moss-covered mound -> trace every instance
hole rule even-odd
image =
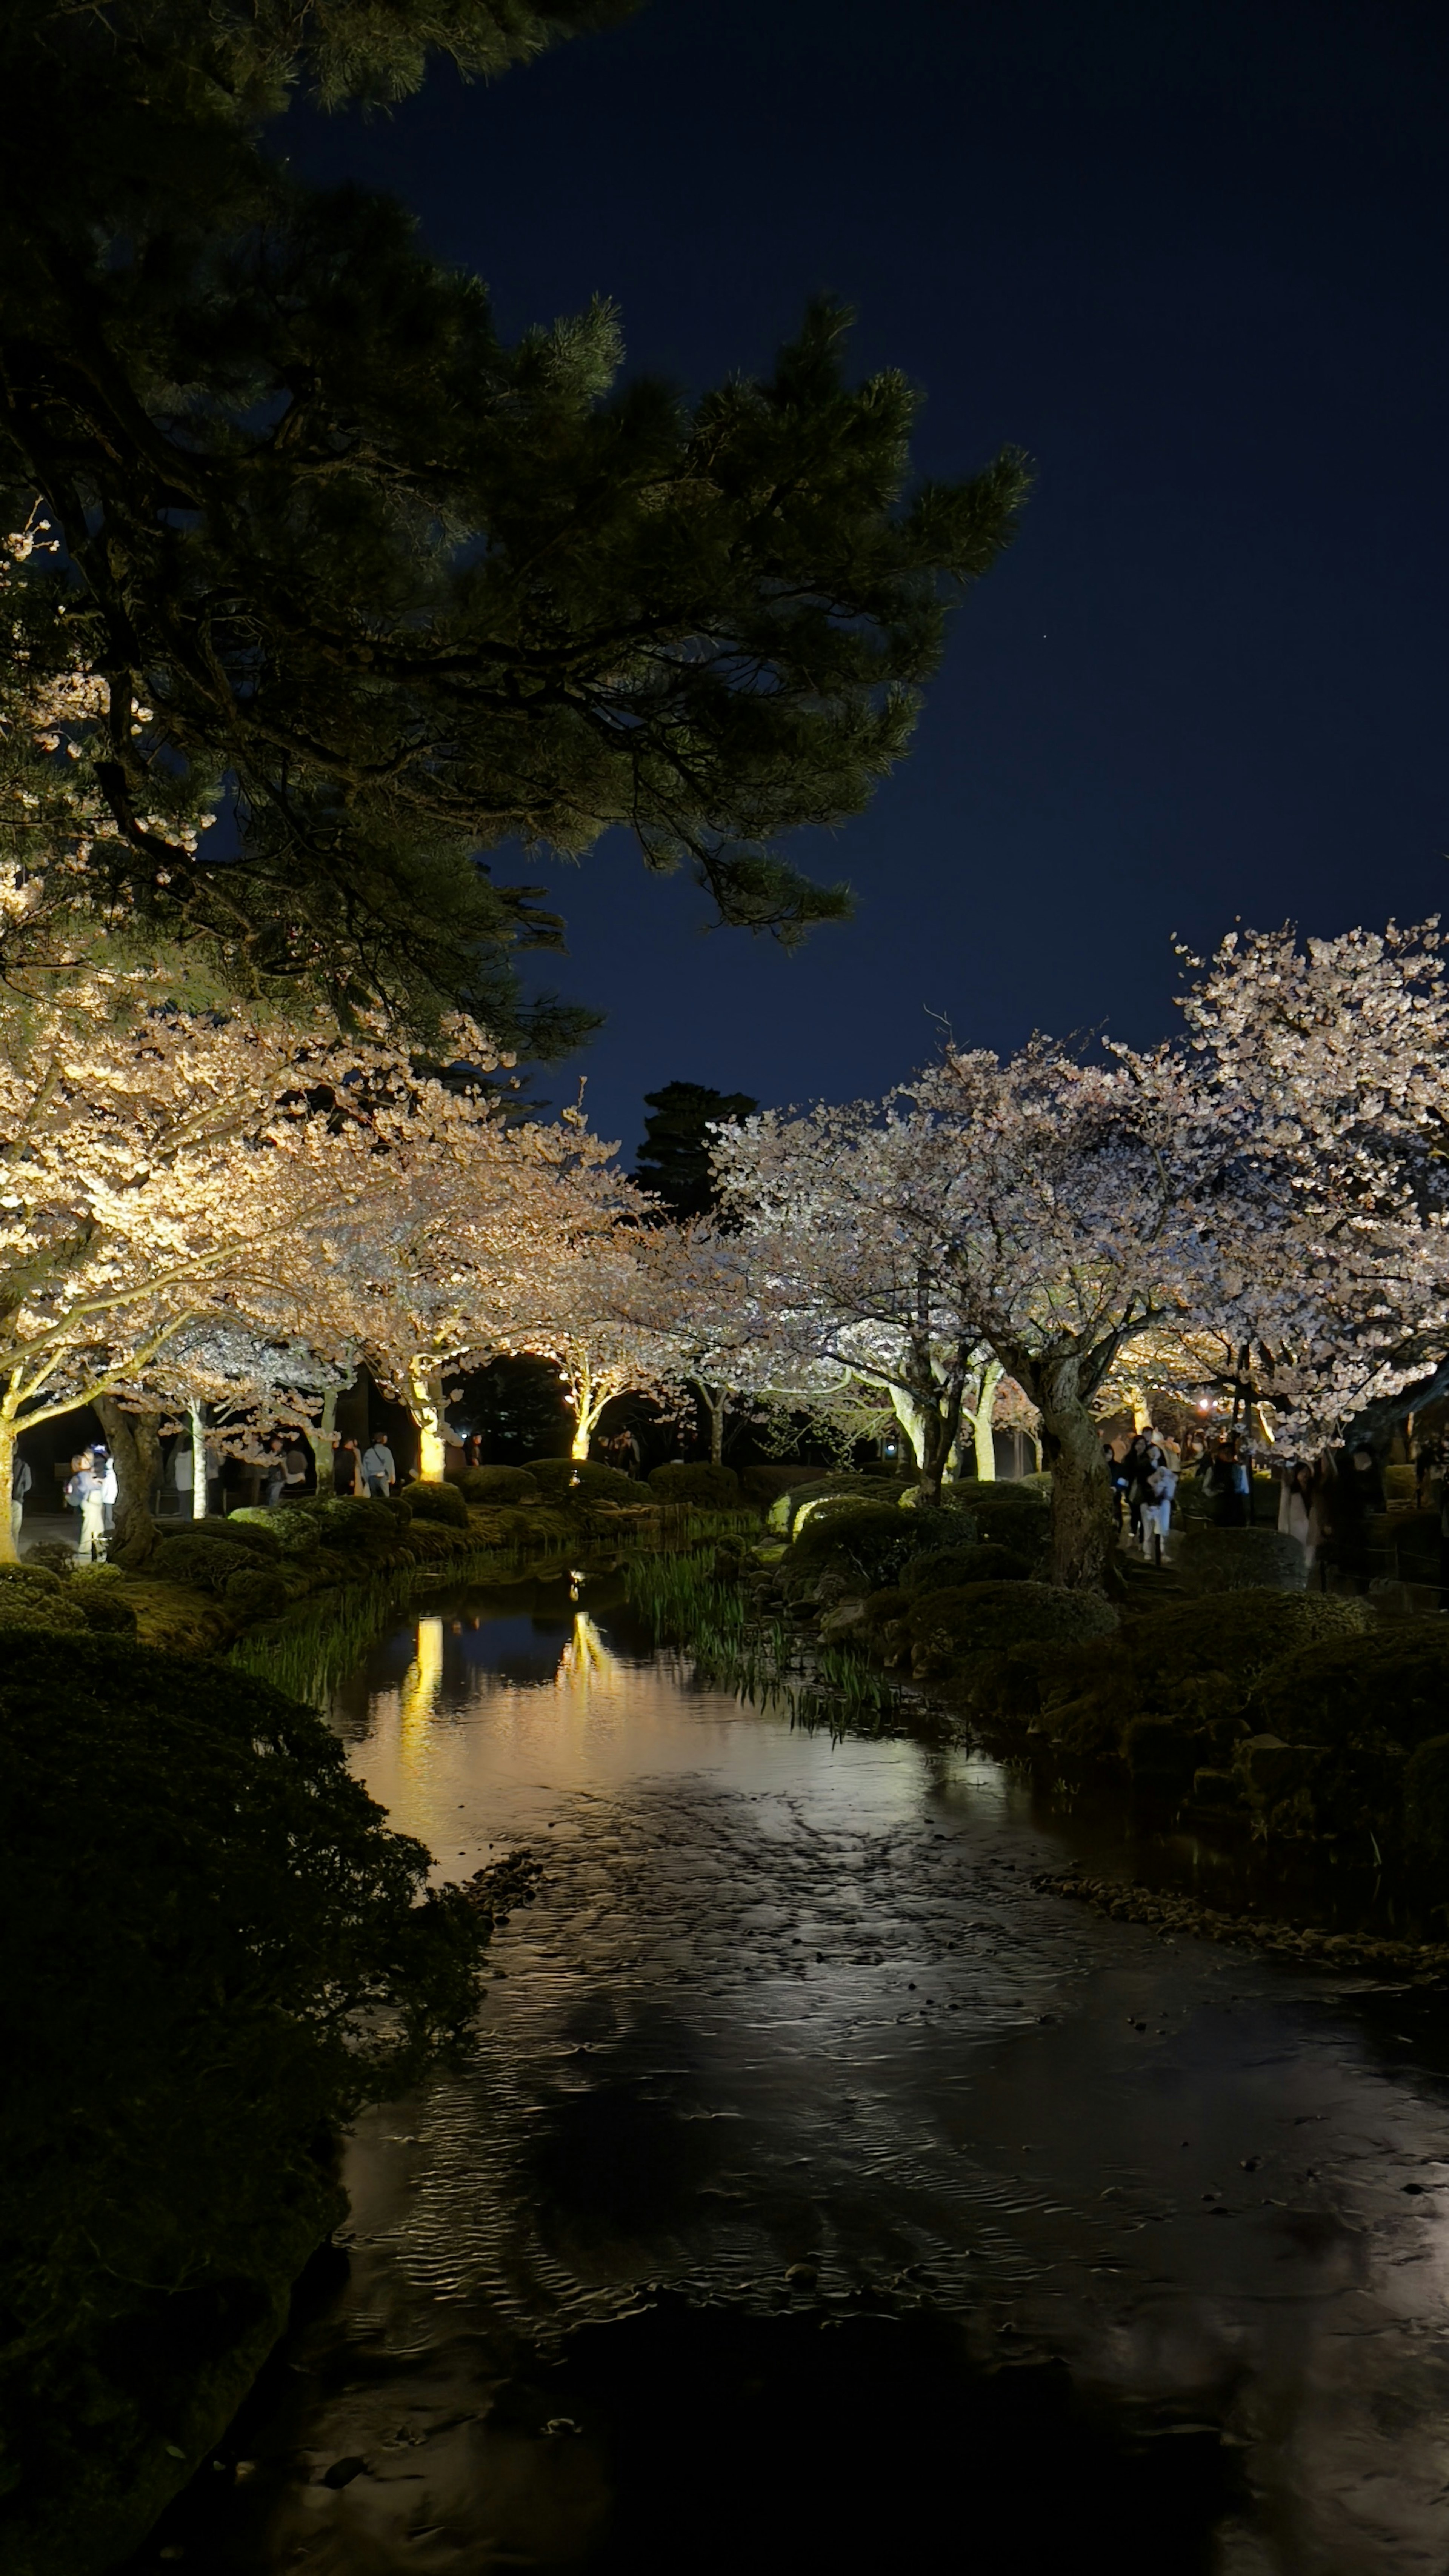
[[[1028,1581],[993,1581],[914,1594],[908,1616],[917,1670],[930,1675],[980,1655],[991,1655],[1017,1646],[1073,1646],[1112,1634],[1118,1625],[1116,1609],[1099,1596]]]
[[[964,1484],[946,1490],[950,1498],[971,1513],[979,1539],[987,1543],[1005,1546],[1034,1560],[1040,1556],[1050,1537],[1050,1497],[1035,1484],[1024,1481],[990,1481]]]
[[[9,2576],[90,2576],[126,2555],[226,2421],[284,2321],[290,2281],[340,2210],[327,2139],[360,2104],[409,2082],[438,2038],[470,2011],[486,1924],[457,1889],[424,1896],[429,1855],[396,1833],[347,1770],[337,1738],[316,1714],[233,1672],[73,1633],[10,1634],[0,1664],[0,1930],[6,1961],[0,2253],[5,2283],[5,2338],[0,2354],[0,2564]]]

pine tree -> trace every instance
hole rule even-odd
[[[676,1081],[645,1097],[645,1105],[653,1114],[646,1120],[635,1175],[639,1184],[660,1199],[679,1222],[704,1216],[715,1208],[717,1196],[712,1175],[712,1123],[746,1120],[760,1105],[751,1095],[726,1094],[706,1086]]]
[[[308,191],[264,145],[263,123],[300,84],[330,103],[402,95],[440,49],[471,71],[493,71],[610,12],[572,1],[334,0],[123,0],[78,12],[65,0],[17,0],[0,31],[7,94],[45,104],[11,123],[0,181],[0,478],[20,527],[37,494],[61,552],[27,565],[106,690],[107,712],[72,739],[104,815],[85,855],[92,881],[168,935],[204,938],[243,985],[293,976],[425,1012],[428,996],[461,1000],[509,1037],[510,949],[561,939],[535,888],[493,880],[481,855],[505,843],[578,857],[613,824],[631,829],[649,869],[691,868],[725,921],[788,939],[848,908],[845,889],[812,884],[777,853],[779,836],[856,813],[906,745],[953,598],[986,570],[1011,534],[1027,476],[1013,451],[964,484],[907,489],[914,393],[896,373],[848,381],[843,311],[820,303],[766,381],[732,380],[692,402],[655,380],[622,380],[619,323],[606,306],[504,344],[480,284],[431,258],[403,207],[353,189]],[[195,851],[166,814],[228,786],[226,825]],[[527,1039],[536,1052],[572,1031],[546,1011]]]

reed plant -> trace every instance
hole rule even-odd
[[[712,1549],[672,1555],[641,1554],[626,1563],[625,1580],[631,1605],[649,1622],[657,1644],[676,1644],[686,1649],[699,1679],[759,1708],[784,1708],[792,1724],[829,1727],[832,1732],[878,1732],[899,1720],[901,1695],[852,1649],[803,1639],[780,1618],[759,1613],[735,1575],[719,1564]]]

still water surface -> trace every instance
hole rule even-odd
[[[1232,2472],[1196,2542],[1158,2560],[1241,2576],[1346,2576],[1449,2569],[1449,2033],[1438,2000],[1111,1922],[1030,1886],[1034,1871],[1106,1856],[1100,1826],[1043,1807],[1027,1780],[981,1752],[809,1733],[694,1684],[686,1660],[653,1650],[624,1609],[582,1606],[564,1586],[468,1597],[388,1638],[337,1697],[333,1715],[367,1788],[458,1877],[522,1844],[545,1858],[542,1892],[497,1935],[480,2039],[468,2072],[363,2119],[348,2150],[349,2276],[324,2283],[242,2425],[255,2464],[190,2534],[188,2560],[248,2576],[301,2565],[321,2576],[649,2565],[649,2549],[621,2544],[609,2462],[582,2399],[561,2430],[551,2354],[616,2349],[585,2330],[640,2310],[740,2318],[945,2316],[976,2359],[1060,2355],[1087,2410],[1189,2450],[1205,2438]],[[964,2503],[991,2475],[966,2413],[949,2472]],[[922,2564],[1004,2567],[944,2541]],[[748,2500],[752,2453],[744,2441],[729,2478]]]

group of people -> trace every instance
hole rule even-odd
[[[1163,1543],[1170,1527],[1172,1505],[1177,1486],[1176,1459],[1150,1428],[1135,1433],[1120,1460],[1111,1443],[1103,1443],[1119,1533],[1126,1518],[1132,1538],[1147,1557],[1160,1561]]]
[[[79,1513],[77,1552],[82,1561],[91,1562],[103,1557],[113,1521],[117,1489],[115,1464],[103,1446],[74,1453],[64,1492],[65,1505]]]
[[[396,1460],[385,1433],[375,1434],[361,1451],[354,1437],[333,1433],[332,1438],[332,1489],[335,1497],[385,1499],[395,1490],[398,1480]],[[307,1490],[310,1462],[309,1449],[298,1434],[288,1437],[278,1434],[270,1439],[264,1461],[262,1499],[269,1507],[302,1497]]]

